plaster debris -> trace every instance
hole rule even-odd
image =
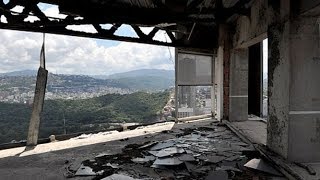
[[[260,171],[277,176],[282,176],[282,174],[281,174],[275,169],[271,166],[265,161],[261,159],[257,159],[255,158],[251,160],[244,165],[245,167],[256,170]]]

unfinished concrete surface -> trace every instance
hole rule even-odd
[[[183,179],[205,179],[211,172],[216,170],[229,172],[229,178],[238,179],[251,179],[258,176],[263,179],[273,176],[260,172],[254,173],[250,170],[243,168],[243,164],[253,158],[259,158],[255,154],[251,146],[241,141],[238,137],[225,127],[220,125],[216,120],[203,120],[187,123],[177,124],[173,127],[166,124],[159,124],[134,130],[116,133],[102,134],[82,136],[70,140],[40,145],[46,147],[46,149],[36,149],[25,152],[21,154],[6,154],[11,151],[0,151],[3,158],[0,159],[0,179],[33,179],[65,179],[68,177],[73,177],[73,179],[101,179],[107,176],[110,171],[109,166],[101,166],[109,163],[118,170],[112,170],[113,173],[118,173],[140,179],[146,179],[150,178],[154,179],[169,178],[177,179],[179,176]],[[174,165],[168,166],[164,165],[151,167],[152,163],[147,163],[141,158],[136,158],[136,156],[143,156],[144,149],[146,148],[163,154],[162,149],[167,147],[178,146],[188,153],[182,153],[186,155],[191,152],[191,157],[179,157],[179,164],[186,161],[186,165],[178,166]],[[72,173],[77,171],[82,163],[86,166],[90,166],[95,170],[104,170],[106,173],[102,175],[82,177]],[[73,148],[62,149],[59,143],[69,144],[74,144]],[[88,143],[96,140],[100,138],[99,143]],[[155,146],[149,142],[159,142]],[[167,163],[156,161],[153,163]],[[172,153],[166,149],[166,153]],[[107,140],[105,142],[101,141],[103,139]],[[136,134],[131,137],[130,134]]]
[[[246,120],[248,121],[235,122],[231,122],[232,126],[233,125],[242,133],[253,143],[262,144],[262,145],[266,145],[267,139],[267,123],[261,120]]]
[[[320,33],[318,21],[319,17],[297,17],[293,19],[288,19],[284,18],[284,22],[275,23],[270,30],[270,35],[269,42],[270,46],[269,73],[269,104],[268,139],[268,146],[276,152],[282,155],[292,161],[299,162],[320,162],[320,137],[319,129],[320,105],[319,82],[318,78],[320,74],[319,69],[320,65],[319,61],[320,53],[319,39]],[[284,13],[282,9],[280,13]]]

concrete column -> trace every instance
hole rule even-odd
[[[229,120],[232,121],[243,121],[248,120],[248,48],[243,48],[245,49],[236,49],[232,50],[231,54],[230,63],[230,89],[229,102],[230,100],[229,109]]]
[[[267,146],[274,151],[291,161],[300,162],[320,162],[320,17],[302,17],[300,16],[283,21],[270,24],[268,32],[269,50],[269,70],[268,74],[269,78],[268,86],[269,96],[269,104],[268,108],[269,114],[268,127]]]
[[[217,90],[216,88],[217,94],[216,106],[217,112],[217,118],[218,120],[222,120],[223,116],[223,79],[223,47],[220,46],[218,49],[217,53],[217,57],[215,61],[215,83],[217,86]]]
[[[228,25],[224,24],[220,24],[219,31],[219,39],[218,41],[219,45],[217,57],[216,71],[217,95],[217,111],[218,111],[217,115],[218,119],[229,119],[229,92],[230,70],[230,51],[232,46],[232,42],[230,28]]]

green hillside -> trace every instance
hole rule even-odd
[[[144,76],[140,77],[132,77],[120,78],[116,80],[121,84],[124,84],[128,86],[130,89],[137,90],[152,91],[150,92],[156,91],[160,91],[174,86],[174,79],[164,78],[165,77],[151,76]]]
[[[92,130],[104,130],[109,127],[106,123],[115,122],[150,122],[156,120],[157,116],[157,112],[161,110],[168,100],[169,96],[169,91],[154,93],[137,92],[137,93],[123,95],[115,94],[110,94],[90,99],[74,100],[49,100],[45,102],[41,123],[40,137],[47,137],[52,134],[62,134],[64,129],[63,126],[63,119],[66,120],[67,133],[71,133]],[[20,140],[26,138],[29,119],[31,112],[31,106],[23,104],[18,104],[0,103],[0,143],[9,142],[13,140]]]

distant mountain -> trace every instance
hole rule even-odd
[[[148,91],[157,91],[167,89],[173,86],[174,86],[175,71],[173,70],[150,69],[138,69],[140,70],[135,70],[122,73],[118,73],[107,76],[93,76],[94,78],[103,79],[113,79],[117,81],[121,84],[128,86],[130,89]]]
[[[141,77],[150,76],[155,77],[159,77],[173,79],[175,75],[174,70],[153,69],[138,69],[140,70],[135,70],[126,72],[113,74],[108,76],[102,76],[104,75],[98,76],[94,76],[95,78],[108,79],[113,79],[126,78]]]
[[[35,70],[23,70],[19,71],[16,71],[4,73],[0,73],[0,77],[7,76],[35,76],[37,75],[37,71]]]
[[[143,76],[139,77],[130,77],[114,79],[116,80],[121,84],[125,85],[131,89],[135,90],[150,91],[150,92],[166,90],[167,89],[174,86],[174,79],[157,76]]]
[[[63,90],[73,91],[75,89],[81,89],[85,91],[93,86],[104,86],[113,87],[138,91],[146,91],[151,92],[164,90],[174,86],[174,70],[147,69],[141,69],[127,72],[114,74],[107,76],[93,76],[81,75],[59,74],[55,74],[49,73],[47,89],[50,91],[56,88]],[[35,77],[37,74],[37,70],[23,70],[21,71],[17,71],[5,73],[0,74],[0,77],[5,78],[6,86],[11,87],[27,87],[35,84]]]

